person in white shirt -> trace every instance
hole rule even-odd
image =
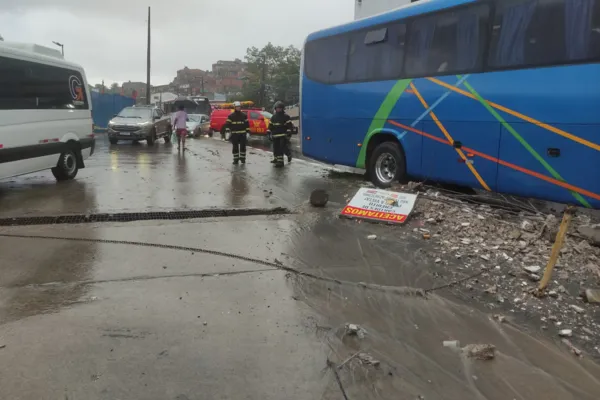
[[[187,125],[186,123],[188,119],[187,113],[185,112],[184,105],[180,105],[178,109],[180,110],[175,113],[172,124],[175,129],[176,134],[178,139],[178,149],[181,149],[182,145],[185,150],[185,142],[187,135]]]

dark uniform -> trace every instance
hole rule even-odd
[[[288,155],[288,161],[291,161],[291,152],[288,145],[289,141],[289,137],[294,127],[290,116],[283,111],[274,113],[269,124],[269,129],[273,142],[274,162],[275,166],[280,167],[284,166],[284,155]]]
[[[225,124],[225,129],[229,129],[231,133],[232,152],[234,160],[233,163],[237,165],[240,160],[244,164],[246,161],[246,136],[250,129],[248,120],[246,114],[240,111],[234,111],[228,118]]]

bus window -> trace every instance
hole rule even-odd
[[[457,11],[442,12],[437,14],[416,19],[410,26],[410,37],[407,54],[406,65],[406,74],[412,77],[422,77],[436,75],[476,72],[482,69],[483,53],[487,39],[489,8],[486,4],[467,7]]]
[[[353,33],[350,39],[350,51],[349,53],[346,82],[397,79],[401,77],[404,54],[404,47],[406,31],[406,24],[395,24],[387,28],[381,28],[371,31]]]
[[[498,2],[488,62],[490,66],[498,68],[519,67],[529,67],[562,64],[600,58],[600,2],[591,0],[576,1],[566,0],[512,0]]]
[[[305,68],[306,73],[309,78],[318,82],[333,84],[341,83],[345,80],[346,72],[346,64],[348,49],[348,35],[337,36],[321,39],[307,43],[306,47]]]

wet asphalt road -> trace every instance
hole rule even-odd
[[[181,155],[171,146],[159,143],[153,147],[124,143],[111,147],[100,136],[98,151],[75,181],[57,185],[48,171],[0,182],[0,217],[211,209],[287,207],[294,212],[287,215],[128,222],[0,227],[0,234],[52,237],[56,239],[0,237],[0,399],[344,399],[340,383],[348,399],[600,399],[600,368],[586,358],[578,360],[556,343],[522,326],[494,323],[488,314],[439,291],[425,298],[412,295],[412,290],[376,290],[364,287],[360,282],[404,288],[429,288],[436,283],[423,259],[426,245],[398,235],[399,227],[373,225],[338,219],[335,215],[358,182],[354,178],[332,179],[323,166],[299,160],[284,170],[274,170],[269,163],[270,155],[259,149],[250,150],[248,165],[232,167],[229,145],[208,138],[188,141],[189,151]],[[495,361],[471,360],[441,345],[444,339],[472,343],[492,343],[499,349]],[[378,369],[352,359],[337,371],[339,383],[327,361],[341,364],[361,349],[382,362]],[[321,211],[310,208],[305,201],[314,188],[326,188],[332,197],[329,206]],[[368,332],[363,341],[343,335],[346,322],[361,324]],[[324,278],[319,280],[283,271],[281,265]],[[150,243],[173,246],[169,248],[138,245]],[[376,241],[365,240],[370,233],[379,235]],[[105,241],[128,241],[128,245]],[[268,261],[264,265],[248,259]]]

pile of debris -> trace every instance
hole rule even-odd
[[[578,214],[573,218],[545,297],[537,298],[534,293],[545,270],[561,220],[553,215],[514,213],[485,204],[475,205],[429,190],[419,200],[411,217],[410,226],[416,236],[432,243],[433,250],[430,254],[436,275],[446,282],[478,274],[477,278],[465,281],[459,289],[480,293],[475,298],[485,302],[487,307],[511,313],[539,317],[540,328],[558,334],[567,328],[571,333],[570,338],[589,350],[596,357],[600,357],[600,289],[600,248],[595,247],[593,236],[600,228],[591,224],[590,216]]]

